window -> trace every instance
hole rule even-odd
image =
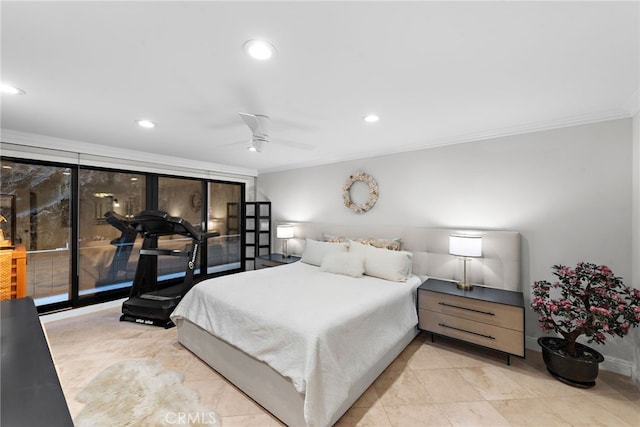
[[[26,295],[32,297],[38,306],[69,300],[71,291],[71,220],[70,209],[72,197],[72,169],[59,165],[26,163],[2,159],[0,173],[1,188],[0,193],[15,196],[15,229],[14,244],[26,248],[27,260]]]
[[[181,217],[190,223],[199,231],[215,232],[217,235],[208,239],[206,246],[200,253],[199,265],[206,259],[206,270],[196,269],[196,275],[202,271],[211,274],[240,269],[242,264],[241,256],[241,240],[239,211],[244,196],[242,184],[223,182],[207,182],[203,193],[203,181],[199,180],[170,177],[159,177],[158,182],[158,209],[166,212],[172,216]],[[185,250],[190,241],[179,236],[174,236],[159,240],[159,247],[170,249]],[[174,277],[184,276],[185,268],[178,257],[172,266],[165,266],[165,273]],[[206,221],[202,221],[206,214]]]
[[[125,288],[131,286],[137,265],[138,255],[141,239],[136,234],[118,228],[118,224],[109,223],[104,215],[110,210],[130,219],[146,208],[146,176],[138,173],[80,168],[79,173],[79,215],[78,256],[79,297],[85,298],[98,292]]]
[[[217,237],[210,239],[207,246],[207,274],[241,268],[242,261],[241,256],[242,235],[240,227],[242,219],[241,214],[243,196],[242,191],[242,186],[237,184],[217,182],[209,182],[208,187],[207,230],[218,233]]]
[[[10,212],[6,223],[0,218],[1,240],[6,240],[25,249],[27,258],[26,295],[33,297],[40,312],[72,306],[84,305],[125,296],[133,282],[143,238],[121,226],[108,213],[113,212],[124,218],[132,218],[144,210],[161,210],[184,219],[201,231],[217,231],[200,250],[196,274],[218,275],[243,270],[241,215],[245,192],[245,183],[213,181],[202,179],[160,176],[156,174],[2,157],[0,161],[0,213]],[[158,281],[176,279],[185,275],[186,262],[184,257],[165,257],[158,264]],[[189,237],[176,235],[159,237],[158,247],[183,251],[192,245]]]

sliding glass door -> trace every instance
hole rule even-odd
[[[244,197],[242,185],[222,182],[210,182],[207,187],[208,202],[207,211],[207,230],[219,234],[214,238],[210,239],[208,244],[207,269],[208,274],[217,273],[240,268],[243,264],[241,257],[242,238],[243,234],[241,229],[242,201]]]
[[[26,285],[26,296],[32,297],[38,305],[51,304],[70,300],[71,291],[71,253],[72,231],[71,226],[72,170],[68,167],[48,164],[24,163],[2,159],[0,171],[0,194],[12,197],[15,202],[15,212],[0,212],[1,217],[9,216],[8,220],[0,220],[4,222],[12,221],[12,235],[10,241],[14,244],[3,247],[0,255],[11,257],[13,251],[26,251],[26,278],[21,278]],[[12,279],[3,274],[2,281]]]
[[[78,260],[79,298],[86,298],[100,292],[125,288],[131,286],[137,264],[140,239],[135,232],[129,232],[113,218],[107,219],[106,213],[112,211],[125,218],[131,218],[146,208],[146,175],[130,172],[79,168],[79,213]]]
[[[197,231],[213,232],[214,236],[209,238],[205,247],[201,249],[196,274],[206,271],[208,275],[242,269],[240,217],[242,203],[244,196],[244,185],[237,183],[219,182],[170,177],[158,177],[158,209],[166,212],[173,216],[182,218],[192,224]],[[177,250],[186,250],[191,241],[178,235],[159,239],[159,247]],[[179,277],[184,275],[185,267],[177,259],[163,261],[163,278]]]
[[[26,254],[26,274],[22,274],[26,296],[32,297],[41,311],[88,304],[126,296],[133,282],[142,240],[138,233],[127,229],[123,223],[145,210],[161,210],[186,220],[199,231],[216,232],[201,248],[195,273],[199,275],[218,275],[243,270],[242,212],[245,194],[244,183],[222,182],[203,179],[161,176],[157,174],[18,159],[0,158],[0,267],[11,264],[17,253]],[[185,273],[187,260],[183,257],[164,257],[158,260],[158,281],[181,278]],[[157,245],[162,248],[185,251],[190,249],[191,240],[185,236],[160,236]],[[13,286],[11,273],[5,274],[2,268],[2,289]]]

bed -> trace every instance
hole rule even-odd
[[[426,276],[415,272],[429,270],[427,259],[438,260],[438,256],[431,256],[421,251],[388,251],[351,241],[350,245],[304,238],[301,262],[205,280],[192,289],[174,311],[172,318],[178,327],[178,340],[186,347],[286,424],[290,426],[328,426],[335,423],[413,339],[417,333],[416,290]],[[447,268],[437,264],[434,269],[443,273]]]

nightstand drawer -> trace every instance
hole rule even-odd
[[[441,313],[420,309],[419,312],[419,328],[431,332],[459,339],[519,356],[524,356],[524,336],[522,332],[472,320],[462,318]]]
[[[435,292],[420,290],[419,307],[422,310],[426,310],[469,320],[519,331],[524,331],[524,321],[522,308],[503,304]]]

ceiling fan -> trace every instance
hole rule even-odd
[[[240,112],[239,114],[245,123],[252,131],[252,138],[248,147],[250,151],[262,152],[265,145],[269,143],[269,131],[270,117],[263,115],[254,115]]]
[[[262,152],[265,147],[271,143],[285,145],[295,148],[307,150],[312,150],[316,148],[308,144],[282,140],[271,141],[269,136],[270,122],[270,117],[265,115],[256,115],[239,112],[240,116],[253,133],[248,148],[251,151]]]

